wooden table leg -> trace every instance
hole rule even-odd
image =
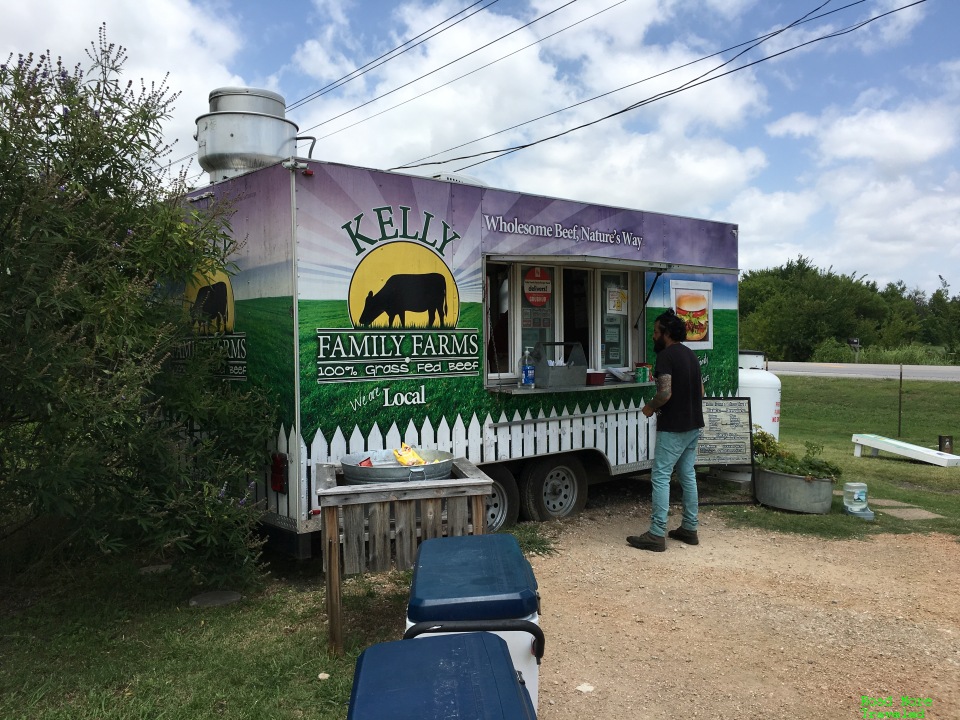
[[[330,649],[335,655],[343,655],[343,642],[341,568],[337,506],[324,507],[323,519],[324,549],[326,564],[326,607],[328,620]]]
[[[475,495],[471,497],[473,533],[475,535],[481,535],[486,533],[486,496],[482,495]]]

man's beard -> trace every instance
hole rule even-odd
[[[661,336],[661,338],[655,339],[653,345],[654,352],[658,354],[665,349],[666,345],[664,340]]]

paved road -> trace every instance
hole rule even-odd
[[[840,363],[806,363],[769,361],[767,369],[777,375],[801,375],[827,377],[838,377],[879,378],[899,379],[902,367],[903,380],[919,380],[960,382],[960,366],[895,365]]]

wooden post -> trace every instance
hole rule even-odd
[[[481,535],[486,533],[486,498],[482,495],[475,495],[470,498],[472,507],[473,535]]]
[[[326,604],[329,632],[330,647],[335,655],[343,655],[343,632],[340,553],[338,515],[336,506],[323,507],[324,551],[327,566],[326,575]]]

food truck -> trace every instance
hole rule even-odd
[[[257,383],[272,392],[281,413],[274,464],[257,491],[267,507],[265,523],[302,536],[319,530],[316,493],[345,454],[410,446],[448,451],[473,462],[495,482],[487,504],[487,525],[495,530],[523,518],[538,520],[568,516],[584,508],[591,482],[650,470],[656,424],[640,411],[655,390],[649,370],[655,359],[650,338],[655,316],[674,307],[691,329],[688,345],[699,355],[707,396],[731,397],[738,388],[737,225],[493,188],[460,176],[423,177],[296,156],[296,126],[283,116],[283,99],[274,93],[246,88],[222,88],[210,93],[211,112],[197,119],[200,161],[212,183],[190,194],[196,206],[223,200],[233,204],[230,228],[243,247],[233,259],[238,272],[207,280],[187,298],[229,354],[225,375],[235,381]]]

